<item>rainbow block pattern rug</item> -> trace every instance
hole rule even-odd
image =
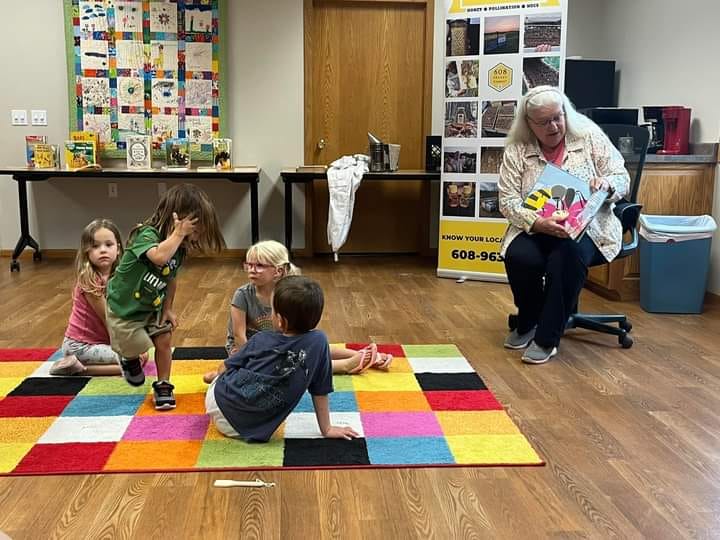
[[[380,345],[377,350],[395,355],[389,373],[371,369],[359,375],[334,377],[335,392],[330,395],[332,423],[351,425],[362,437],[351,441],[321,438],[309,395],[305,396],[267,444],[251,444],[222,437],[203,412],[206,387],[200,376],[225,357],[223,347],[175,348],[172,382],[176,387],[177,408],[172,411],[155,412],[150,394],[155,366],[151,361],[146,367],[148,378],[144,387],[132,388],[119,377],[50,377],[49,368],[61,355],[54,349],[0,349],[0,475],[16,475],[240,469],[453,466],[543,465],[541,459],[455,345]],[[360,349],[365,344],[346,344],[349,348]]]

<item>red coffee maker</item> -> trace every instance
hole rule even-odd
[[[662,109],[662,114],[664,125],[664,147],[656,153],[660,154],[679,154],[684,155],[689,153],[689,137],[691,109],[679,106],[669,106]]]

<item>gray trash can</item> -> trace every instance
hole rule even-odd
[[[709,268],[711,243],[712,237],[717,225],[711,216],[680,216],[640,215],[640,305],[645,311],[657,313],[702,313]]]

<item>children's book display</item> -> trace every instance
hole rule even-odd
[[[216,169],[221,170],[228,170],[232,169],[232,139],[226,138],[213,139],[213,162]]]
[[[127,150],[127,168],[135,170],[150,170],[152,155],[151,136],[147,135],[131,135],[126,138]]]
[[[98,167],[96,160],[96,147],[94,141],[71,141],[65,141],[65,161],[67,169],[75,171],[85,169]]]
[[[36,168],[40,169],[57,168],[60,164],[60,157],[58,145],[48,144],[46,135],[29,135],[25,137],[26,145],[26,164],[28,168]]]
[[[99,144],[99,137],[97,133],[88,131],[70,131],[70,140],[65,142],[65,159],[66,169],[74,171],[93,169],[92,170],[100,169],[98,158],[100,145]]]
[[[171,138],[166,141],[166,169],[189,169],[191,161],[190,154],[190,144],[188,139]]]
[[[28,166],[39,169],[51,169],[59,167],[60,161],[59,146],[54,144],[40,143],[33,143],[28,152]]]
[[[25,137],[26,145],[26,164],[28,168],[35,168],[35,163],[34,156],[36,144],[47,144],[47,137],[43,135],[28,135]]]
[[[608,197],[608,192],[600,190],[591,193],[589,184],[564,170],[548,163],[523,203],[523,207],[536,211],[539,216],[546,218],[555,217],[558,223],[564,226],[571,239],[578,240]]]

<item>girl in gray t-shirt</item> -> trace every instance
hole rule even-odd
[[[244,266],[249,282],[236,290],[232,298],[228,323],[226,347],[229,356],[238,352],[253,335],[264,330],[272,330],[271,313],[271,303],[272,293],[276,283],[283,277],[290,275],[300,275],[300,269],[289,261],[289,253],[283,244],[272,240],[256,243],[248,249]],[[392,362],[392,355],[378,352],[376,344],[371,344],[363,349],[357,351],[338,346],[330,346],[333,373],[344,374],[353,374],[362,372],[369,368],[387,370]],[[218,373],[210,372],[205,375],[204,380],[210,383]]]

